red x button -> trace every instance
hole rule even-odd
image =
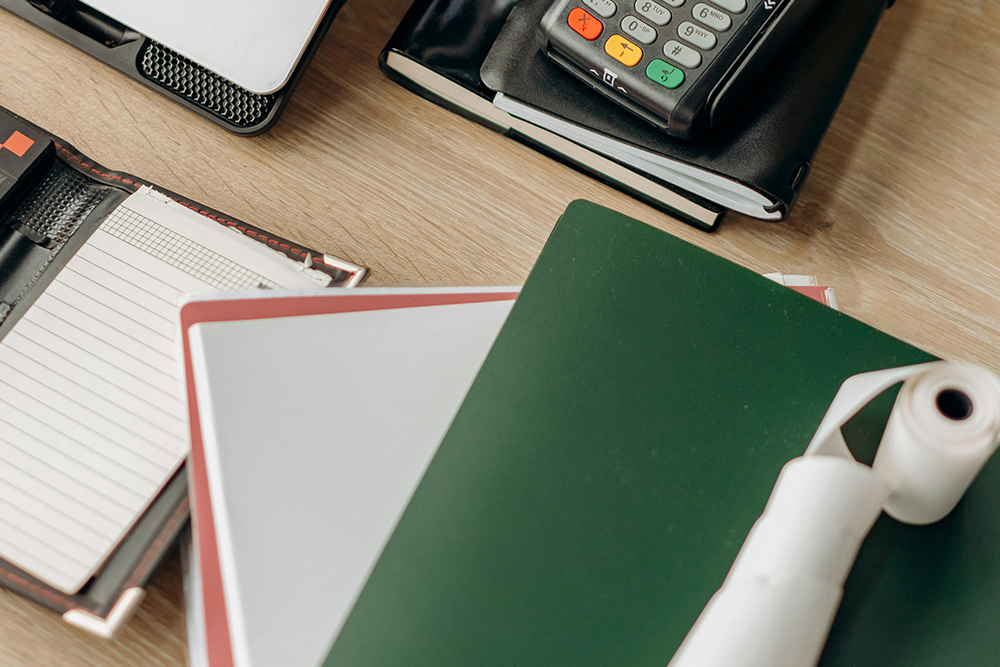
[[[603,24],[596,18],[581,8],[575,8],[570,13],[567,21],[569,26],[579,34],[588,40],[595,40],[600,36],[603,30]]]

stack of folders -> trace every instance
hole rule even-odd
[[[183,545],[191,665],[318,665],[366,578],[514,304],[519,287],[417,289],[359,288],[350,294],[287,292],[190,298],[180,311],[193,444],[190,470],[195,501],[194,540],[186,535]],[[771,274],[766,277],[835,308],[833,288],[818,286],[812,277]],[[332,403],[327,387],[338,378],[352,378]],[[297,434],[288,424],[314,424]],[[323,436],[322,423],[336,424]]]
[[[299,292],[190,299],[180,310],[192,440],[193,538],[187,554],[191,664],[211,667],[512,665],[665,666],[727,573],[786,461],[802,454],[844,379],[861,372],[925,362],[932,356],[831,309],[830,291],[793,276],[762,277],[646,225],[586,202],[576,202],[562,216],[523,288],[368,289],[322,294]],[[927,529],[880,519],[861,550],[822,660],[824,666],[941,664],[994,665],[1000,656],[992,635],[1000,615],[999,464],[989,464],[954,514]],[[878,441],[893,403],[887,394],[848,423],[852,441]]]

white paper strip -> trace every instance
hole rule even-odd
[[[883,509],[901,521],[920,524],[935,522],[951,511],[1000,442],[1000,380],[984,369],[965,364],[939,362],[863,374],[848,379],[841,387],[803,457],[792,460],[782,470],[763,513],[750,532],[721,589],[712,597],[668,667],[812,667],[817,663],[843,592],[843,587],[862,542]],[[873,398],[900,381],[904,381],[871,468],[855,461],[843,438],[841,427]]]

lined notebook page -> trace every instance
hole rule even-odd
[[[144,187],[112,213],[0,343],[0,556],[64,593],[76,593],[102,563],[180,465],[189,449],[175,332],[180,298],[183,294],[274,287],[319,287],[330,280]]]

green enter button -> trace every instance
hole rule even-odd
[[[660,84],[669,89],[674,89],[678,87],[683,83],[685,78],[683,71],[669,64],[662,60],[656,59],[649,63],[646,69],[646,74],[648,78]]]

